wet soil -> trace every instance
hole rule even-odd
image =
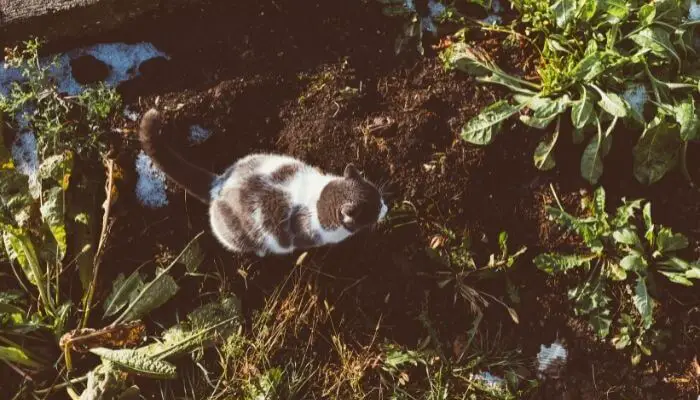
[[[380,320],[379,336],[413,347],[428,334],[419,317],[425,307],[445,349],[471,327],[472,319],[463,303],[453,304],[451,288],[439,289],[434,278],[435,266],[422,254],[439,225],[466,231],[475,239],[478,257],[484,262],[500,231],[507,231],[512,248],[526,245],[529,249],[510,278],[521,296],[515,307],[521,322],[513,324],[506,311],[494,304],[486,310],[485,326],[500,327],[506,343],[522,348],[525,359],[533,360],[541,345],[560,338],[570,351],[568,370],[557,383],[546,383],[532,394],[532,398],[596,399],[601,398],[671,399],[696,397],[700,382],[691,365],[700,345],[700,296],[696,290],[670,287],[660,292],[659,321],[673,333],[667,349],[643,360],[641,367],[631,368],[627,357],[607,343],[596,342],[586,324],[575,318],[566,297],[568,280],[548,277],[529,262],[540,251],[554,248],[570,239],[545,219],[544,206],[553,202],[550,184],[569,207],[576,208],[582,192],[593,190],[578,174],[581,146],[575,146],[565,133],[556,152],[557,168],[548,172],[537,171],[531,157],[543,133],[508,120],[502,136],[485,149],[467,144],[457,139],[462,124],[484,107],[505,94],[494,87],[485,86],[460,73],[446,72],[429,48],[426,57],[393,53],[394,38],[400,26],[380,13],[375,2],[278,0],[255,2],[214,2],[211,6],[168,14],[155,13],[96,39],[100,41],[151,41],[171,57],[144,65],[141,77],[118,88],[131,108],[142,112],[155,105],[165,112],[172,144],[196,164],[218,172],[247,153],[264,151],[290,154],[336,174],[349,162],[355,163],[368,177],[378,182],[389,181],[395,206],[406,200],[417,209],[416,224],[365,231],[342,244],[311,252],[315,265],[322,266],[319,285],[323,298],[332,304],[345,338],[368,345]],[[111,278],[119,272],[128,273],[155,254],[178,252],[197,232],[207,229],[206,208],[173,186],[168,208],[153,210],[139,205],[133,195],[133,160],[138,149],[134,128],[137,123],[126,120],[116,122],[125,129],[118,155],[126,174],[105,259],[104,280],[97,293],[101,300],[109,293]],[[611,207],[622,197],[651,199],[655,220],[691,237],[689,256],[700,257],[700,195],[675,171],[652,187],[636,183],[631,172],[633,132],[619,131],[602,179]],[[222,272],[240,294],[247,314],[258,308],[292,268],[297,255],[260,260],[227,254],[209,237],[210,270]],[[531,54],[502,45],[503,36],[486,36],[481,44],[512,70],[527,68]],[[193,146],[186,142],[189,125],[198,124],[215,132],[204,144]],[[192,296],[178,296],[171,308],[185,311],[193,306]],[[691,171],[700,180],[697,144],[689,156]],[[505,284],[494,282],[488,292],[506,300]],[[54,43],[51,50],[63,50],[85,42]],[[373,130],[369,128],[378,118],[388,122],[386,129]],[[249,273],[246,281],[236,271],[242,267]]]

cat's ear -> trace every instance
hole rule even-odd
[[[344,172],[344,177],[348,179],[360,179],[361,175],[358,169],[351,163],[350,163],[346,165]]]
[[[341,211],[343,218],[343,222],[347,224],[352,223],[355,219],[359,213],[360,209],[357,205],[351,203],[347,203],[341,207]]]

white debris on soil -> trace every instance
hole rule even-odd
[[[189,142],[193,144],[200,144],[207,140],[212,134],[212,132],[203,127],[199,125],[192,125],[189,130]]]
[[[700,20],[700,3],[696,0],[691,0],[689,6],[689,10],[688,19],[692,21],[695,21]]]
[[[11,88],[11,83],[16,81],[20,81],[23,79],[19,70],[12,68],[7,68],[4,64],[2,69],[0,67],[0,95],[4,96],[8,95]]]
[[[445,12],[446,8],[443,4],[432,0],[429,0],[428,3],[429,15],[433,18],[437,18],[439,17]]]
[[[138,199],[142,205],[152,208],[160,208],[168,204],[168,200],[166,192],[165,174],[155,166],[150,158],[142,150],[137,156],[135,164],[135,169],[138,176],[135,191]]]
[[[499,14],[503,11],[503,7],[499,0],[492,0],[491,5],[491,10],[492,12],[487,15],[487,17],[481,20],[484,23],[490,25],[497,25],[502,23],[502,18]]]
[[[489,25],[497,25],[502,23],[502,19],[501,16],[493,14],[489,14],[486,18],[482,19],[482,22]]]
[[[643,108],[648,99],[646,88],[642,85],[632,85],[624,92],[622,96],[631,107],[640,114],[643,112]]]
[[[420,16],[421,29],[425,32],[437,33],[437,28],[434,19],[438,18],[445,12],[446,8],[443,4],[437,1],[433,0],[428,0],[428,15],[424,16]],[[412,12],[416,12],[414,0],[404,0],[404,5],[405,9]]]
[[[139,115],[140,116],[138,112],[133,110],[130,107],[126,106],[123,112],[124,117],[130,120],[131,121],[135,122],[139,119]]]
[[[39,164],[38,161],[38,156],[37,141],[34,133],[29,130],[18,135],[13,143],[11,151],[16,170],[29,177],[36,176]]]
[[[560,372],[566,364],[568,355],[568,351],[566,349],[559,341],[555,341],[550,346],[540,345],[540,351],[537,356],[537,364],[538,376],[541,378],[553,378],[558,377]]]
[[[501,389],[505,387],[506,382],[503,378],[496,376],[492,375],[489,371],[484,371],[479,373],[470,375],[470,380],[477,380],[481,382],[490,389]]]
[[[57,56],[44,57],[40,61],[41,65],[48,66],[50,75],[55,78],[60,91],[69,95],[77,95],[83,90],[83,86],[76,81],[73,76],[70,61],[81,56],[90,55],[108,65],[110,72],[104,83],[111,87],[115,87],[122,82],[138,77],[140,64],[147,60],[159,57],[169,58],[166,54],[157,49],[152,43],[143,42],[134,44],[118,43],[105,43],[72,50]],[[24,80],[19,71],[12,68],[5,68],[0,71],[0,94],[7,95],[10,89],[11,82]]]

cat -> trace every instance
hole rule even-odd
[[[269,254],[288,254],[294,251],[338,243],[364,228],[372,226],[385,218],[388,208],[380,189],[371,182],[365,179],[353,164],[347,164],[342,177],[323,173],[318,169],[290,156],[275,154],[250,154],[238,160],[219,176],[190,163],[168,146],[160,132],[162,124],[160,113],[151,108],[142,118],[139,130],[139,138],[144,151],[165,175],[209,207],[209,223],[214,236],[227,250],[238,253],[254,253],[261,258]]]

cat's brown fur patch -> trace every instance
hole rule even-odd
[[[291,212],[290,223],[290,229],[293,234],[293,245],[298,248],[307,248],[315,246],[318,242],[318,238],[311,233],[311,216],[307,208],[303,207],[297,207]]]
[[[301,166],[297,164],[286,164],[279,168],[270,175],[271,181],[275,183],[283,183],[287,181],[292,178],[295,174],[301,170]]]

